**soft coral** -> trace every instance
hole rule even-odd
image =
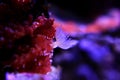
[[[52,27],[54,19],[48,18],[48,14],[46,9],[44,9],[44,0],[36,0],[33,2],[34,0],[30,1],[32,0],[23,0],[26,2],[20,2],[17,0],[3,0],[3,2],[0,2],[0,43],[0,66],[0,71],[8,66],[19,72],[39,73],[40,73],[44,74],[50,71],[51,61],[51,57],[53,50],[52,45],[51,47],[52,42],[52,38],[53,40],[55,34],[55,30],[53,26]],[[44,16],[40,16],[43,14],[44,14]],[[17,5],[18,4],[20,5]]]

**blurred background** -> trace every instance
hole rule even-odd
[[[60,18],[67,20],[76,20],[80,22],[86,23],[90,23],[91,22],[99,16],[103,14],[106,14],[110,9],[115,8],[119,8],[119,0],[65,0],[67,1],[61,0],[48,0],[50,8],[49,10],[52,11],[52,15],[53,14]]]
[[[120,12],[119,1],[117,0],[49,0],[49,11],[51,16],[54,17],[56,26],[62,27],[63,31],[67,33],[64,34],[70,36],[62,41],[57,40],[61,43],[58,47],[54,48],[53,63],[52,65],[60,69],[60,80],[120,80]],[[67,44],[69,44],[69,48],[65,49]],[[74,41],[79,41],[75,44],[74,45]]]

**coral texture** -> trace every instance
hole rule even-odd
[[[44,0],[23,0],[19,2],[19,0],[13,0],[7,1],[9,0],[2,0],[4,1],[0,1],[0,72],[5,69],[7,68],[12,69],[12,71],[22,72],[35,73],[39,73],[44,74],[50,71],[51,63],[51,58],[53,51],[53,49],[51,45],[55,34],[55,30],[52,25],[54,20],[50,18],[48,18],[47,9],[43,7],[44,3]]]

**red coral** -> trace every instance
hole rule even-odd
[[[41,73],[46,74],[49,70],[50,72],[51,61],[50,63],[53,48],[51,46],[52,42],[52,38],[53,40],[55,34],[55,30],[52,25],[53,25],[53,19],[47,18],[49,17],[47,9],[43,8],[45,7],[45,1],[43,0],[4,0],[0,1],[0,76],[2,75],[1,71],[3,71],[6,66],[8,66],[19,72],[39,73]],[[39,16],[43,14],[45,15],[43,16]],[[1,76],[0,78],[1,80]]]
[[[35,20],[31,26],[29,25],[23,25],[15,23],[11,25],[5,26],[7,27],[0,26],[0,35],[2,36],[0,40],[0,54],[7,54],[3,57],[8,57],[6,56],[10,57],[4,60],[4,59],[1,60],[2,65],[9,65],[13,68],[19,72],[25,72],[36,73],[40,73],[44,74],[50,71],[51,61],[51,57],[53,50],[52,45],[51,47],[52,42],[52,38],[53,40],[55,34],[55,30],[52,25],[53,25],[53,21],[52,19],[48,19],[43,16],[39,17],[36,21]],[[1,51],[4,49],[9,50],[7,51]],[[11,53],[11,56],[7,56],[10,55]],[[37,23],[39,24],[34,24]]]

